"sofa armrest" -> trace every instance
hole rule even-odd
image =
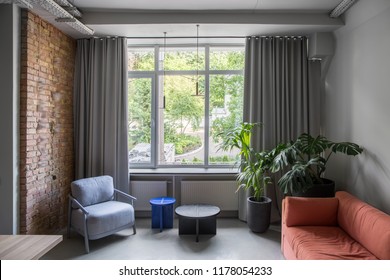
[[[384,260],[390,260],[390,215],[387,214],[359,199],[351,194],[344,191],[339,191],[335,193],[339,201],[338,223],[343,230],[377,257]]]
[[[304,226],[308,225],[313,226],[337,226],[338,199],[334,197],[330,198],[319,198],[291,197],[287,197],[283,200],[283,204],[282,222],[287,226]]]

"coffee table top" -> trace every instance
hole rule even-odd
[[[175,209],[176,214],[183,217],[197,219],[207,218],[218,215],[220,212],[220,208],[216,206],[212,205],[202,204],[193,204],[189,205],[184,205],[180,206]]]

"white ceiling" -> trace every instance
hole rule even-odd
[[[329,12],[342,0],[191,0],[87,0],[69,0],[83,12],[82,21],[96,32],[94,36],[156,37],[162,37],[166,31],[168,37],[185,36],[196,36],[196,24],[200,25],[199,32],[200,36],[237,36],[260,35],[308,35],[314,32],[320,32],[333,31],[344,24],[340,18],[334,19],[329,17]],[[52,23],[74,38],[86,37],[74,31],[65,24],[55,22],[53,17],[41,12],[35,11]],[[152,42],[152,40],[133,40],[134,43]],[[155,39],[153,43],[156,43],[162,39]]]

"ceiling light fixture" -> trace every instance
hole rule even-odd
[[[357,0],[343,0],[331,11],[329,16],[333,18],[336,18],[340,16],[341,15],[353,5]]]
[[[76,7],[65,0],[30,0],[29,3],[36,4],[40,6],[51,14],[56,17],[56,22],[62,22],[67,24],[76,30],[83,34],[90,35],[94,35],[94,30],[88,27],[78,20],[76,17],[81,16],[81,12],[75,12],[75,13],[67,11],[65,8],[71,8],[71,10],[74,10],[73,7],[77,9]]]

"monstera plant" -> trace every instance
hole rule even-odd
[[[301,196],[330,196],[334,195],[334,183],[333,181],[323,177],[325,171],[330,158],[333,154],[338,153],[354,156],[362,153],[363,149],[357,144],[350,142],[334,142],[321,135],[314,137],[307,133],[303,133],[294,141],[287,143],[281,143],[274,149],[275,155],[271,168],[272,172],[276,172],[280,171],[284,172],[278,183],[283,193]],[[330,184],[333,191],[328,192],[324,195],[311,194],[311,189],[315,187],[322,187]]]

